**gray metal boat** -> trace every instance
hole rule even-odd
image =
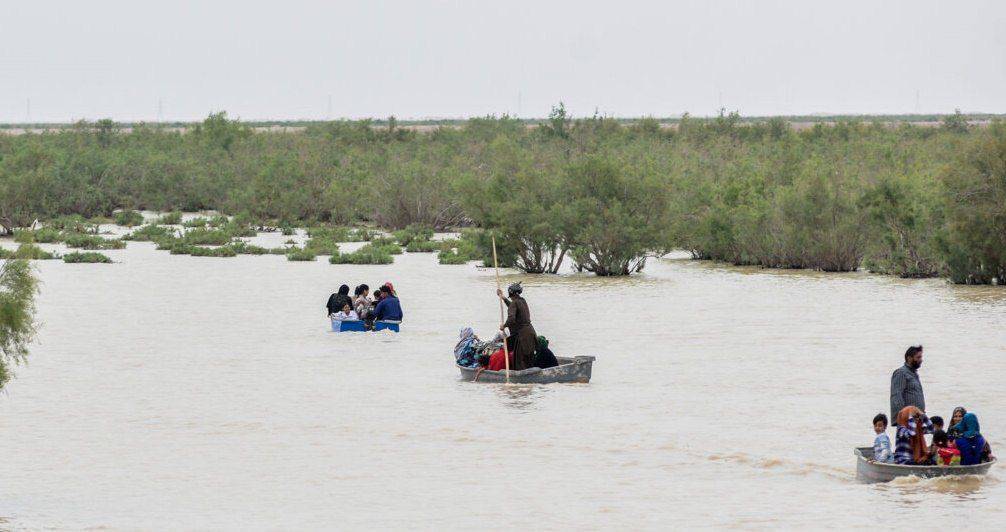
[[[966,475],[985,475],[997,460],[969,466],[935,466],[905,465],[877,462],[873,460],[874,454],[873,447],[857,447],[854,453],[857,459],[857,477],[863,482],[886,482],[898,477],[911,476],[926,478],[945,476]]]
[[[588,383],[591,377],[592,367],[595,357],[591,356],[576,356],[571,358],[567,357],[555,357],[559,365],[551,368],[531,368],[519,371],[510,371],[510,382],[520,384],[575,383]],[[480,382],[501,383],[507,382],[506,371],[493,371],[457,366],[464,380]]]

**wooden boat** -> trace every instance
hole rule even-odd
[[[857,447],[854,452],[857,458],[857,476],[861,481],[870,482],[886,482],[898,477],[913,476],[928,478],[946,476],[971,475],[985,475],[996,460],[979,464],[966,466],[936,466],[906,465],[876,462],[873,460],[874,452],[873,447]]]
[[[364,320],[346,320],[342,321],[332,320],[332,332],[367,332]],[[396,333],[400,331],[400,322],[396,321],[375,321],[373,331],[377,331],[388,330]]]
[[[591,377],[592,367],[595,357],[591,356],[576,356],[571,358],[567,357],[555,357],[560,365],[550,368],[531,368],[519,371],[511,370],[509,382],[520,384],[579,383],[588,383]],[[457,365],[463,379],[470,381],[496,383],[503,383],[507,382],[506,370],[497,371],[481,370]]]

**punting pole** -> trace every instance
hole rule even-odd
[[[501,291],[501,287],[498,263],[495,237],[493,234],[492,237],[493,257],[497,288],[498,291]],[[506,337],[504,332],[503,340],[506,375],[506,383],[510,385],[509,366],[509,351]],[[501,327],[505,322],[505,313],[503,299],[499,297],[500,301]]]

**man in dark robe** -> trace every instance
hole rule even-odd
[[[511,369],[522,370],[534,367],[534,360],[537,343],[537,335],[530,321],[530,316],[527,302],[522,296],[522,287],[519,282],[508,286],[509,299],[504,297],[501,290],[496,291],[498,295],[508,307],[508,316],[506,321],[499,329],[507,328],[511,332],[507,340],[508,347],[513,354],[514,363]]]

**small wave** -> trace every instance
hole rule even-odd
[[[968,494],[976,492],[984,486],[999,483],[994,477],[974,475],[961,475],[959,476],[947,476],[928,478],[923,478],[915,476],[907,476],[895,478],[887,484],[892,487],[904,489],[908,491],[926,491],[953,494]]]

